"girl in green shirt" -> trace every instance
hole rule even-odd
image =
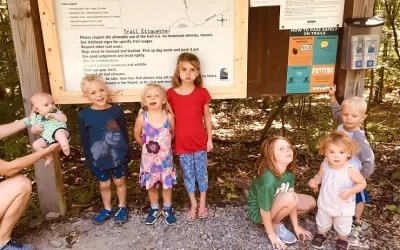
[[[294,192],[294,182],[295,177],[294,173],[295,167],[294,154],[292,146],[286,138],[276,136],[264,141],[261,146],[260,151],[260,155],[256,162],[257,176],[252,182],[249,192],[248,205],[248,212],[250,217],[254,222],[263,224],[273,247],[286,249],[286,244],[291,244],[297,241],[296,234],[299,239],[312,239],[311,233],[302,228],[298,223],[297,215],[308,211],[315,207],[316,203],[314,198],[308,195],[298,194]],[[287,230],[281,221],[289,215],[296,235]]]

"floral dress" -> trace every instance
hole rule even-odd
[[[169,189],[177,183],[176,178],[176,174],[173,162],[173,159],[171,143],[172,139],[170,131],[170,123],[166,116],[164,124],[161,128],[154,128],[148,121],[147,112],[142,113],[144,117],[143,142],[139,182],[142,187],[146,187],[146,189],[153,188],[157,188],[161,186],[165,189]]]

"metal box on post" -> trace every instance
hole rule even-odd
[[[379,51],[380,40],[383,29],[384,21],[376,17],[369,18],[349,18],[344,21],[343,44],[341,66],[342,69],[348,70],[367,69],[376,68]]]

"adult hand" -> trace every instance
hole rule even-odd
[[[271,233],[273,234],[268,234],[269,239],[274,249],[276,248],[277,249],[286,249],[287,247],[280,239],[275,233]]]
[[[336,90],[336,85],[332,85],[332,87],[331,85],[328,91],[328,95],[331,96],[335,96]]]
[[[51,144],[46,148],[45,149],[48,155],[49,154],[55,152],[59,152],[61,149],[61,147],[59,143],[54,143],[52,144]]]
[[[313,239],[312,238],[312,233],[306,230],[302,227],[298,225],[297,227],[294,227],[294,230],[296,235],[298,239],[304,241]]]
[[[213,144],[212,139],[209,139],[207,142],[207,152],[210,152],[213,148]]]

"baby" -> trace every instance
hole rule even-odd
[[[32,145],[33,149],[36,151],[42,150],[51,144],[55,143],[59,143],[65,155],[69,156],[70,152],[69,139],[70,133],[66,126],[67,118],[61,111],[57,109],[54,103],[53,97],[49,94],[44,92],[39,92],[34,94],[31,98],[32,108],[33,113],[30,118],[31,128],[31,132],[35,135],[40,134],[41,138],[37,139]],[[49,166],[53,159],[51,154],[45,157],[46,161],[45,166]]]

